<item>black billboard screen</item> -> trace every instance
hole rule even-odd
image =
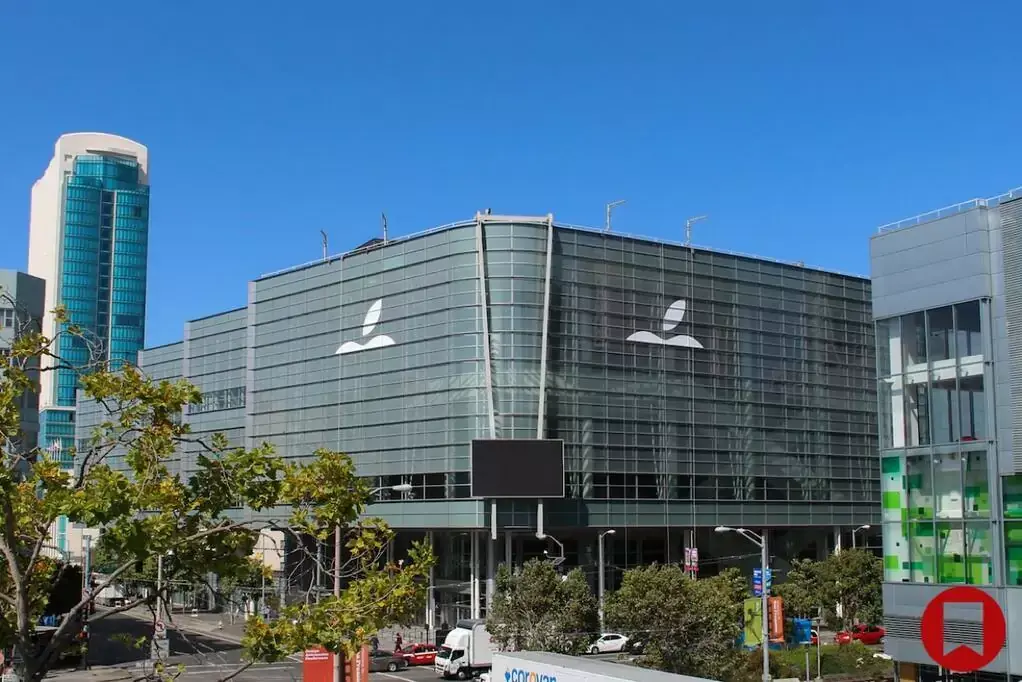
[[[494,499],[511,498],[563,498],[565,494],[564,449],[562,440],[501,439],[491,440],[472,440],[471,461],[471,493],[473,497]]]

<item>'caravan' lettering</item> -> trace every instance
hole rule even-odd
[[[513,669],[505,673],[505,682],[556,682],[556,676],[537,673],[520,669]]]

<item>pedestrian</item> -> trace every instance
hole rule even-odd
[[[395,651],[399,652],[402,650],[403,638],[400,632],[395,635]]]
[[[371,644],[373,652],[379,651],[379,640],[378,636],[374,634],[371,639]]]

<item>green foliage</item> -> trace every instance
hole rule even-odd
[[[875,657],[876,652],[858,642],[854,642],[848,645],[825,645],[820,650],[820,671],[823,676],[834,675],[854,675],[856,679],[873,680],[886,680],[893,676],[893,661]],[[809,653],[809,674],[814,680],[817,676],[817,647],[793,647],[789,649],[770,652],[770,669],[773,679],[796,678],[802,680],[806,679],[806,653]],[[761,651],[747,652],[744,668],[727,682],[759,682],[762,678],[762,658]]]
[[[838,627],[845,629],[857,622],[873,625],[880,623],[883,616],[882,593],[883,568],[881,560],[868,551],[860,549],[849,549],[830,555],[825,561],[795,560],[783,583],[776,586],[775,593],[784,598],[785,610],[788,615],[802,617],[816,617],[821,611],[828,616],[832,616],[837,604],[842,604],[842,616],[837,622]]]
[[[570,654],[584,653],[598,629],[598,604],[581,570],[576,569],[562,577],[550,562],[535,559],[528,562],[516,573],[501,565],[496,578],[496,591],[487,624],[492,640],[505,650],[534,650]]]
[[[56,345],[38,333],[25,332],[13,344],[11,365],[0,377],[0,649],[13,645],[25,660],[22,678],[29,682],[40,681],[71,642],[76,617],[88,608],[91,596],[61,607],[70,611],[45,651],[33,652],[32,636],[37,620],[45,611],[54,576],[54,563],[45,559],[52,525],[58,517],[105,530],[96,548],[96,571],[105,573],[108,581],[127,578],[153,579],[156,556],[164,556],[167,580],[202,580],[212,571],[228,588],[252,584],[265,569],[250,559],[261,529],[254,521],[239,521],[231,511],[241,505],[257,511],[275,509],[279,529],[325,538],[339,526],[352,559],[341,569],[349,586],[341,596],[283,610],[280,622],[251,621],[244,640],[245,656],[250,661],[276,661],[316,644],[333,651],[354,651],[382,626],[408,622],[425,605],[425,579],[434,560],[430,547],[416,546],[401,566],[379,561],[393,534],[382,521],[362,518],[371,495],[366,483],[357,477],[353,461],[342,453],[320,450],[301,459],[284,460],[267,444],[249,450],[231,447],[222,435],[204,443],[195,438],[179,417],[188,405],[200,402],[200,392],[186,381],[154,381],[132,366],[113,374],[97,363],[78,377],[84,393],[104,406],[109,417],[75,452],[75,472],[66,471],[40,451],[17,450],[20,396],[34,387],[40,362]],[[203,451],[191,473],[179,474],[169,466],[185,443]],[[62,334],[81,335],[72,324]],[[67,323],[67,315],[57,310],[59,323]]]
[[[606,600],[605,619],[609,629],[621,632],[645,643],[645,665],[666,671],[715,679],[729,679],[743,664],[742,654],[735,649],[735,643],[741,632],[742,602],[746,595],[745,581],[737,571],[726,571],[718,576],[696,580],[686,575],[680,566],[672,565],[652,565],[625,571],[620,589],[611,594]]]
[[[785,614],[792,617],[807,618],[813,618],[818,616],[821,608],[826,607],[821,587],[821,562],[805,559],[794,559],[783,583],[778,584],[772,589],[773,595],[783,598]]]
[[[883,565],[880,559],[867,550],[851,549],[829,556],[820,568],[820,579],[822,598],[826,604],[842,604],[842,628],[846,629],[856,622],[872,625],[880,624],[883,619],[882,584],[883,578]]]

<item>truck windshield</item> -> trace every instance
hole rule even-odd
[[[438,658],[449,659],[452,649],[447,646],[441,646],[438,650],[436,656]]]

